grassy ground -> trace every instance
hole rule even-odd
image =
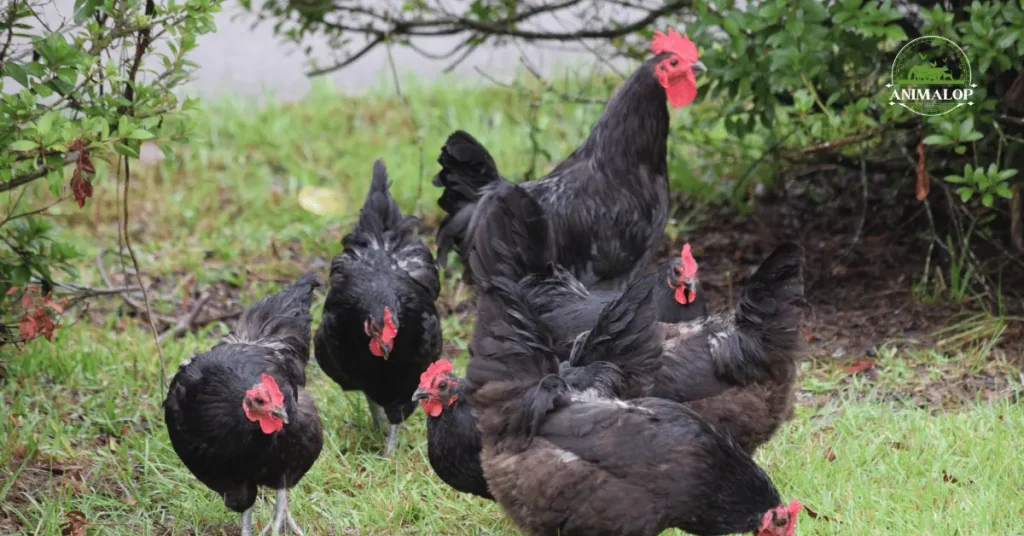
[[[245,103],[210,104],[200,138],[175,159],[139,173],[132,184],[130,230],[155,307],[170,319],[187,312],[199,293],[214,295],[197,318],[205,327],[163,344],[168,370],[227,331],[231,321],[206,323],[210,316],[225,316],[313,266],[323,266],[335,253],[350,216],[318,216],[302,209],[296,197],[302,186],[328,186],[338,191],[345,214],[357,208],[368,184],[371,160],[382,155],[390,168],[396,196],[406,210],[420,210],[428,224],[435,220],[436,191],[429,183],[438,149],[449,131],[461,127],[480,137],[509,176],[519,176],[532,166],[528,98],[503,88],[472,88],[444,82],[432,87],[405,87],[413,118],[400,99],[390,96],[342,97],[320,88],[302,102],[253,110]],[[757,456],[786,497],[797,497],[811,510],[800,520],[799,534],[904,535],[1023,535],[1024,408],[1019,404],[1020,369],[990,345],[964,344],[959,352],[884,346],[859,369],[819,356],[804,364],[797,417]],[[187,472],[170,449],[162,421],[159,360],[146,324],[121,299],[94,299],[87,312],[68,319],[53,342],[34,340],[18,355],[0,356],[0,534],[59,534],[70,512],[82,512],[88,534],[238,534],[237,518]],[[371,430],[362,397],[344,395],[312,364],[310,380],[325,424],[325,452],[293,494],[295,514],[309,534],[515,534],[497,506],[453,492],[434,476],[427,463],[423,414],[410,418],[393,460],[382,459],[383,437]],[[83,211],[66,202],[56,209],[65,234],[83,251],[81,283],[102,286],[94,259],[101,250],[115,285],[130,271],[117,257],[117,207],[112,180],[98,185],[97,195]],[[557,160],[572,150],[585,135],[599,108],[587,104],[549,103],[540,112],[544,128],[535,138]],[[453,314],[444,321],[447,350],[462,368],[469,323]],[[256,517],[261,524],[270,518],[270,502],[261,500]],[[536,162],[540,174],[551,163],[542,155]],[[446,310],[457,300],[446,288]]]

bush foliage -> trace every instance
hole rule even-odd
[[[54,224],[46,218],[46,209],[71,197],[82,208],[92,194],[95,181],[114,186],[107,176],[114,171],[127,176],[130,159],[138,158],[142,142],[149,140],[169,152],[171,143],[187,142],[194,102],[177,99],[172,90],[187,80],[194,65],[187,58],[195,47],[197,35],[213,31],[213,16],[221,4],[214,0],[77,0],[67,18],[48,15],[51,2],[11,0],[0,11],[0,91],[0,189],[2,209],[0,231],[0,343],[52,332],[41,312],[59,313],[60,307],[49,298],[55,287],[55,270],[74,278],[76,268],[69,262],[79,255],[73,245],[58,241]],[[38,324],[46,329],[27,329]]]

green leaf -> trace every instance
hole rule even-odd
[[[904,41],[908,39],[908,37],[904,30],[898,25],[890,25],[886,27],[885,26],[884,31],[885,35],[888,39],[898,41]]]
[[[31,276],[31,271],[27,265],[20,265],[15,267],[11,274],[12,282],[12,286],[21,287],[27,284]]]
[[[62,170],[54,170],[47,174],[46,179],[47,184],[50,191],[54,196],[59,196],[63,185],[63,174]]]
[[[117,131],[118,136],[126,136],[130,132],[132,127],[129,123],[128,115],[121,115],[118,120],[118,124]]]
[[[19,65],[12,63],[7,63],[4,67],[4,71],[15,80],[24,87],[29,87],[27,72]]]
[[[953,142],[953,140],[946,136],[941,134],[933,134],[924,138],[922,142],[926,145],[951,145]]]
[[[114,149],[117,153],[128,157],[135,158],[139,158],[140,153],[137,149],[133,147],[128,144],[122,143],[114,143]]]
[[[944,178],[947,182],[959,184],[963,184],[967,182],[963,177],[956,175],[949,175]]]
[[[959,131],[959,138],[962,139],[966,137],[969,133],[973,131],[974,127],[974,121],[973,117],[968,117],[960,124]]]
[[[985,193],[982,198],[982,204],[987,207],[992,208],[994,201],[994,196],[990,193]]]
[[[972,131],[966,135],[961,137],[959,141],[966,142],[973,142],[979,140],[983,138],[983,134],[977,131]]]
[[[28,151],[36,149],[38,146],[37,142],[30,140],[24,139],[26,140],[20,140],[13,142],[10,146],[11,150],[16,151]]]
[[[38,78],[44,77],[45,71],[40,63],[33,61],[23,65],[24,70],[28,73]]]
[[[1000,185],[996,190],[996,194],[1006,199],[1011,199],[1013,195],[1011,190],[1008,186],[1004,185]]]
[[[145,140],[150,139],[154,137],[154,135],[147,131],[142,129],[136,129],[130,133],[127,137],[128,139]]]
[[[963,155],[967,152],[967,147],[963,145],[958,145],[954,148],[954,152],[959,155]]]
[[[93,15],[101,0],[76,0],[74,7],[74,20],[76,24],[80,24]]]
[[[1006,169],[999,172],[998,177],[999,179],[1004,181],[1017,175],[1019,170],[1012,168]]]
[[[966,187],[962,187],[957,189],[957,191],[960,197],[962,202],[966,203],[974,194],[974,191],[971,189]]]
[[[47,113],[42,116],[37,123],[37,130],[40,136],[44,136],[49,133],[56,118],[58,114],[54,113]]]
[[[1020,31],[1016,30],[1014,31],[1010,31],[997,41],[996,46],[999,49],[1006,49],[1011,47],[1018,38]]]

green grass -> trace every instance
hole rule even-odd
[[[305,270],[314,260],[330,260],[352,218],[321,217],[300,209],[295,194],[305,185],[336,187],[352,214],[366,191],[372,159],[385,157],[400,205],[435,223],[437,190],[429,184],[437,152],[449,131],[461,127],[490,147],[504,173],[515,178],[531,167],[530,97],[504,88],[481,88],[444,80],[432,86],[405,85],[414,118],[387,89],[362,97],[341,96],[320,86],[296,104],[270,104],[253,112],[252,104],[226,101],[208,104],[199,136],[173,160],[137,173],[131,189],[132,235],[146,279],[155,283],[154,307],[169,314],[184,292],[177,284],[191,274],[198,288],[219,287],[232,299],[247,304]],[[928,535],[1019,535],[1024,505],[1019,469],[1024,466],[1024,408],[1006,400],[1019,396],[1019,372],[984,344],[907,353],[884,346],[871,370],[852,375],[830,360],[807,361],[802,371],[799,415],[757,456],[785,496],[798,498],[818,515],[800,517],[799,534]],[[237,534],[237,518],[184,468],[169,446],[160,408],[163,398],[155,345],[145,326],[116,298],[94,299],[87,314],[65,319],[54,341],[34,340],[18,355],[1,355],[0,409],[0,534],[59,534],[68,512],[81,511],[90,523],[87,534]],[[292,494],[295,514],[309,534],[516,534],[498,506],[455,493],[434,476],[427,463],[423,413],[409,419],[393,460],[381,458],[384,437],[371,429],[362,397],[344,395],[313,365],[310,380],[325,426],[325,448],[317,464]],[[102,180],[84,211],[66,202],[56,209],[63,235],[83,251],[81,284],[101,285],[93,259],[99,249],[117,250],[117,207],[112,180]],[[552,155],[536,160],[538,176],[579,144],[599,110],[593,105],[546,102],[538,112],[546,124],[538,140]],[[169,374],[193,352],[205,350],[228,328],[218,323],[163,345]],[[445,339],[461,370],[469,327],[454,316],[444,320]],[[255,517],[261,525],[269,519],[270,503],[262,500]],[[122,265],[108,256],[107,267],[119,274]],[[322,297],[313,308],[318,322]]]

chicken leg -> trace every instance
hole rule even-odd
[[[388,434],[384,456],[389,458],[395,448],[397,444],[397,436],[401,425],[399,424],[391,424],[388,430]]]
[[[368,404],[368,408],[371,415],[373,427],[379,431],[383,431],[383,422],[385,418],[382,414],[384,412],[383,408],[379,406],[370,399],[367,394],[366,399]]]
[[[265,536],[269,529],[274,536],[281,534],[286,524],[289,530],[299,536],[303,536],[303,533],[294,519],[289,509],[287,492],[286,488],[277,489],[274,516],[272,522],[265,527],[259,536]]]
[[[253,507],[250,507],[243,512],[242,517],[242,521],[241,536],[252,536],[252,513]]]

